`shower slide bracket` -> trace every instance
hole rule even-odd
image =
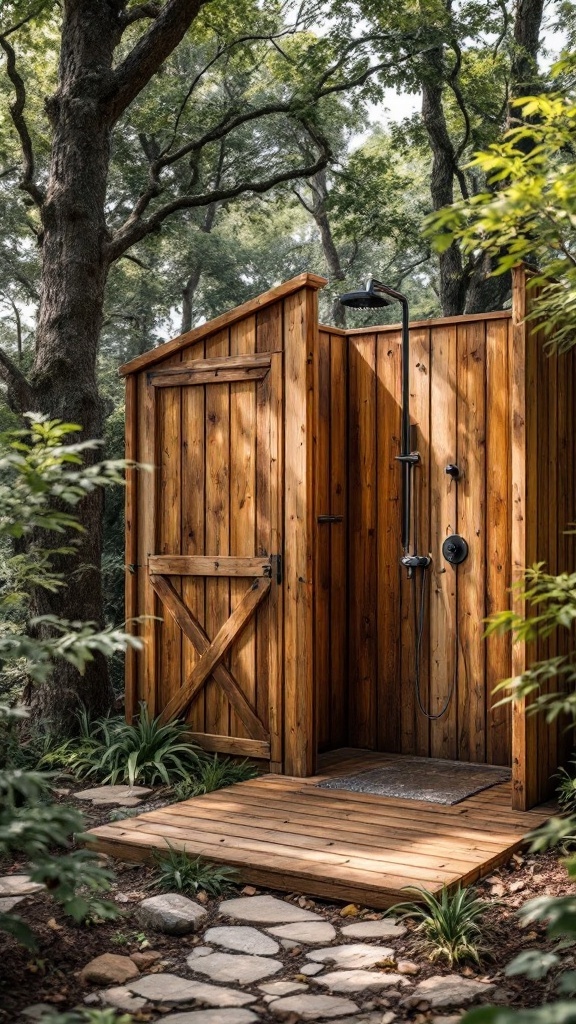
[[[395,456],[395,460],[407,465],[411,466],[416,465],[420,462],[420,453],[417,451],[409,453]]]

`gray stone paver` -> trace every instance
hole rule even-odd
[[[497,988],[495,984],[483,982],[453,974],[454,975],[435,976],[425,979],[417,984],[413,991],[403,999],[401,1005],[409,1008],[417,1006],[421,1003],[427,1003],[430,1009],[441,1009],[445,1007],[461,1007],[466,1006],[481,998],[485,1002]]]
[[[293,1014],[304,1020],[326,1020],[341,1017],[355,1012],[358,1008],[352,1001],[344,998],[325,995],[316,995],[307,993],[290,996],[276,1000],[269,1005],[270,1012],[281,1017]]]
[[[131,787],[127,785],[104,785],[83,790],[74,794],[76,799],[89,801],[95,806],[114,804],[128,807],[137,806],[151,793],[153,789],[137,786]]]
[[[300,970],[300,974],[311,977],[318,974],[324,969],[322,964],[314,964],[310,963],[304,965]]]
[[[290,940],[307,945],[324,945],[336,939],[337,935],[335,928],[328,921],[305,921],[275,926],[267,928],[268,933],[277,937]]]
[[[273,955],[279,952],[280,948],[279,944],[272,938],[256,928],[247,926],[222,926],[209,928],[204,936],[204,940],[209,943],[213,943],[226,949],[248,954],[263,955]]]
[[[125,1012],[136,1013],[144,1009],[147,1004],[147,1000],[134,994],[124,985],[109,988],[100,991],[99,995],[101,1003],[105,1006],[110,1006]]]
[[[23,897],[40,891],[44,889],[44,884],[32,882],[29,875],[25,874],[13,874],[0,877],[0,897]]]
[[[372,944],[355,943],[311,950],[307,954],[310,960],[322,963],[333,963],[338,967],[349,969],[372,967],[379,962],[394,956],[394,950],[389,947]]]
[[[193,955],[189,956],[187,962],[190,969],[195,972],[207,975],[214,982],[234,983],[248,985],[277,973],[283,968],[283,964],[278,960],[267,957],[219,952],[214,952],[207,956],[198,958]]]
[[[212,985],[195,980],[185,979],[171,973],[163,974],[158,973],[146,976],[134,982],[128,983],[126,987],[132,992],[150,1001],[158,1004],[199,1003],[215,1007],[240,1007],[255,1001],[257,997],[246,992],[240,992],[234,989]]]
[[[142,925],[170,935],[183,935],[198,930],[208,913],[201,905],[179,893],[167,893],[150,897],[141,902],[136,911],[136,916]]]
[[[207,1010],[195,1010],[171,1014],[162,1018],[163,1024],[252,1024],[258,1020],[256,1014],[251,1011],[242,1009],[211,1009]]]
[[[392,918],[383,918],[385,919],[373,921],[374,920],[361,921],[343,926],[341,929],[342,935],[348,938],[389,938],[387,939],[399,938],[406,934],[407,930],[406,926],[398,922]]]
[[[0,913],[10,913],[16,906],[27,898],[24,894],[20,896],[16,896],[0,898]]]
[[[258,986],[259,990],[269,996],[279,998],[296,992],[307,991],[309,987],[301,982],[283,981],[280,980],[262,984]]]
[[[332,992],[345,993],[360,993],[369,989],[379,989],[396,986],[405,986],[409,983],[405,978],[398,974],[357,969],[353,970],[343,970],[331,972],[315,978],[316,983],[326,987]]]
[[[260,896],[236,898],[222,902],[219,909],[220,915],[251,923],[265,925],[278,925],[295,922],[306,921],[322,921],[323,919],[320,915],[269,895],[260,895]]]

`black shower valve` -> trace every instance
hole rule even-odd
[[[452,478],[450,479],[456,480],[460,479],[461,473],[459,467],[455,464],[448,464],[445,469],[446,474]]]
[[[443,557],[452,565],[459,565],[468,557],[469,549],[466,540],[458,534],[452,534],[445,539],[442,548]]]

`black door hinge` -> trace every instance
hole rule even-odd
[[[279,554],[270,555],[270,576],[275,580],[278,585],[282,585],[282,556]]]

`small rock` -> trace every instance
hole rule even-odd
[[[241,890],[241,894],[245,896],[254,896],[257,891],[255,887],[248,885]]]
[[[396,969],[400,975],[417,975],[420,971],[420,966],[412,961],[406,960],[399,960],[396,965]]]
[[[359,943],[355,944],[334,946],[309,951],[308,955],[310,960],[322,963],[334,962],[337,967],[351,969],[372,967],[379,962],[394,955],[393,949],[387,947]]]
[[[162,954],[153,950],[148,950],[144,951],[136,952],[129,956],[139,969],[140,971],[147,970],[152,964],[161,959]]]
[[[30,876],[26,874],[13,874],[0,877],[0,897],[23,897],[40,891],[46,888],[40,883],[32,882]]]
[[[432,1024],[460,1024],[461,1019],[462,1019],[460,1014],[453,1015],[445,1016],[447,1015],[437,1016],[432,1019]]]
[[[224,926],[209,928],[204,937],[206,942],[212,942],[226,949],[243,953],[261,955],[272,955],[277,953],[280,948],[278,943],[271,938],[255,928],[246,926]]]
[[[22,1015],[33,1021],[40,1021],[43,1016],[49,1012],[54,1012],[54,1008],[53,1005],[45,1003],[36,1003],[38,1004],[33,1004],[21,1011]]]
[[[178,893],[168,893],[147,898],[141,902],[136,911],[136,916],[142,925],[170,935],[181,935],[196,931],[205,917],[207,912],[196,902]]]
[[[22,895],[23,896],[16,896],[10,897],[0,898],[0,913],[10,913],[13,909],[13,908],[26,899],[26,896]]]
[[[491,890],[490,891],[492,896],[502,897],[505,893],[505,888],[502,882],[497,882],[491,886]]]
[[[269,996],[277,998],[300,991],[307,991],[307,986],[301,983],[288,981],[274,981],[259,985],[258,988]]]
[[[256,996],[225,987],[217,986],[195,980],[188,980],[172,974],[154,974],[140,979],[136,982],[130,983],[127,987],[133,992],[147,1000],[159,1004],[198,1003],[215,1007],[240,1007],[256,1001]]]
[[[84,997],[83,1002],[89,1006],[93,1006],[100,1005],[100,993],[96,992],[93,992]]]
[[[130,902],[130,897],[124,893],[120,892],[113,895],[116,902],[122,903],[126,903]]]
[[[75,794],[76,799],[89,801],[95,806],[115,804],[127,807],[138,806],[151,793],[153,789],[137,786],[131,787],[127,785],[106,785],[83,790]]]
[[[277,973],[284,967],[280,961],[268,957],[218,952],[214,952],[207,956],[197,959],[193,955],[188,958],[187,963],[191,970],[206,975],[213,981],[248,985]]]
[[[323,945],[333,941],[336,937],[336,930],[329,922],[323,921],[315,921],[311,922],[300,922],[273,927],[266,929],[269,933],[282,939],[286,939],[307,945]]]
[[[509,891],[513,893],[519,892],[525,889],[527,884],[522,880],[520,879],[513,882],[509,885]]]
[[[399,938],[406,934],[407,929],[404,925],[399,923],[394,918],[386,918],[379,920],[365,920],[342,927],[342,934],[348,937],[359,938]]]
[[[302,1020],[316,1020],[321,1019],[325,1020],[344,1016],[355,1012],[358,1008],[351,1000],[325,995],[298,994],[275,1000],[269,1007],[270,1011],[279,1017],[287,1017],[293,1015]]]
[[[466,1006],[481,998],[485,1000],[492,995],[496,987],[495,984],[481,982],[456,975],[434,976],[421,981],[411,993],[402,1000],[402,1006],[409,1008],[415,1008],[425,1003],[432,1010],[452,1006],[461,1007]]]
[[[323,970],[323,965],[319,964],[314,964],[310,963],[304,965],[301,969],[300,974],[306,977],[311,977],[316,975]]]
[[[219,914],[239,920],[264,925],[278,925],[295,922],[319,920],[319,916],[311,911],[268,895],[257,896],[231,899],[220,903]]]
[[[289,951],[299,948],[299,943],[286,939],[281,939],[280,944],[283,948]]]
[[[396,974],[356,969],[358,970],[346,970],[331,972],[316,978],[316,983],[327,986],[332,992],[347,993],[361,993],[368,990],[379,989],[395,985],[404,985],[408,984],[405,979]]]
[[[203,905],[207,904],[209,900],[208,894],[203,891],[199,891],[196,896],[197,901]]]
[[[124,986],[117,986],[103,990],[99,994],[100,1000],[104,1006],[111,1006],[122,1011],[132,1013],[138,1013],[146,1006],[147,1000],[132,994],[128,988]]]
[[[188,959],[191,960],[207,956],[213,952],[213,948],[210,946],[206,946],[202,945],[196,947],[189,956]]]
[[[340,916],[345,918],[350,917],[357,917],[360,911],[358,906],[353,904],[349,904],[342,908],[340,912]]]
[[[208,1009],[206,1010],[195,1010],[176,1013],[162,1018],[163,1024],[254,1024],[258,1019],[252,1011],[243,1009]]]
[[[111,953],[105,953],[91,960],[80,972],[80,977],[82,981],[106,985],[121,985],[128,980],[138,976],[139,970],[130,957]]]
[[[393,1024],[396,1019],[396,1015],[395,1015],[394,1011],[386,1011],[383,1015],[381,1019],[380,1024]]]
[[[71,792],[70,788],[56,787],[52,787],[52,792],[60,796],[68,796]]]

